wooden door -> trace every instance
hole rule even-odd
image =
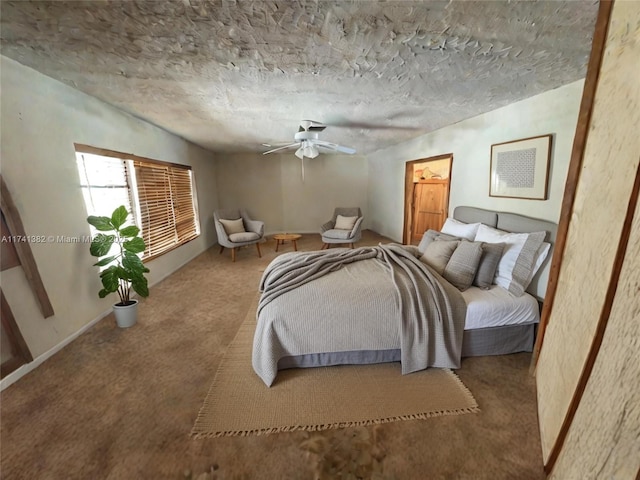
[[[420,242],[425,231],[429,229],[440,230],[447,217],[448,207],[448,199],[449,180],[425,180],[414,184],[412,225],[413,223],[411,243],[416,244]]]
[[[446,161],[448,167],[446,172],[440,168],[437,179],[433,176],[427,177],[423,177],[424,169],[421,173],[419,182],[432,184],[441,183],[445,183],[444,200],[443,206],[444,216],[442,220],[443,223],[448,212],[449,192],[453,158],[453,153],[446,154],[415,160],[407,161],[405,165],[404,202],[404,218],[402,240],[403,244],[418,244],[425,230],[421,229],[423,226],[416,228],[415,224],[416,212],[414,212],[416,183],[417,172],[416,167],[425,167],[425,164],[436,165],[437,164],[432,162]],[[418,236],[414,240],[414,231]]]

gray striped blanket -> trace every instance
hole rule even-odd
[[[400,349],[403,375],[432,366],[452,368],[459,368],[462,338],[466,312],[466,305],[459,291],[417,258],[412,249],[396,244],[311,252],[292,252],[279,256],[266,269],[260,282],[261,296],[257,313],[257,325],[253,349],[253,368],[268,386],[276,379],[279,360],[284,357],[331,352],[352,352]]]

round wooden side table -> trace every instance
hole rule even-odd
[[[276,234],[272,236],[276,241],[276,246],[275,251],[277,252],[280,245],[282,245],[287,241],[291,241],[293,245],[295,251],[297,251],[297,240],[303,236],[299,234],[281,233],[283,234]]]

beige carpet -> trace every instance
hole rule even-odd
[[[458,480],[545,480],[537,415],[535,379],[529,372],[531,353],[463,358],[461,369],[454,372],[472,392],[481,410],[477,414],[455,415],[312,432],[300,430],[290,433],[194,439],[189,435],[218,368],[245,317],[254,298],[262,270],[281,253],[294,250],[290,243],[275,253],[275,242],[270,239],[259,258],[254,248],[241,248],[232,264],[228,250],[221,255],[216,245],[152,288],[150,297],[141,300],[138,324],[131,329],[117,329],[112,313],[40,366],[0,393],[0,478],[8,480],[33,479],[157,480],[214,478],[227,480],[270,479],[307,480],[314,478],[348,478],[356,469],[348,464],[337,474],[315,475],[318,468],[335,470],[337,460],[345,462],[361,452],[383,470],[360,478]],[[321,249],[320,235],[303,235],[297,246],[302,252]],[[362,246],[391,241],[370,231],[363,231]],[[82,323],[82,317],[68,319]]]
[[[298,430],[315,431],[337,428],[385,423],[398,420],[421,419],[437,416],[479,412],[477,404],[471,393],[451,370],[433,368],[407,375],[401,375],[400,363],[281,370],[272,387],[267,387],[252,369],[251,352],[255,325],[256,297],[236,336],[227,350],[192,430],[192,436],[197,438],[243,435],[255,435]]]

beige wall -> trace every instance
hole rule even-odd
[[[149,263],[149,281],[153,284],[172,272],[215,242],[215,232],[208,221],[217,204],[215,181],[217,168],[211,154],[165,131],[124,113],[5,57],[1,57],[1,172],[17,206],[28,235],[77,237],[89,234],[85,207],[80,189],[74,150],[74,142],[192,166],[196,177],[202,234],[199,238]],[[99,299],[97,293],[100,287],[97,267],[93,267],[94,259],[88,254],[88,244],[51,242],[31,244],[35,259],[56,315],[45,320],[39,311],[20,266],[2,273],[1,284],[19,327],[34,357],[41,355],[70,337],[88,323],[110,309],[116,298]]]
[[[558,222],[559,215],[583,86],[583,80],[565,86],[458,123],[369,155],[369,215],[372,229],[397,241],[401,241],[403,224],[405,162],[444,154],[453,153],[451,178],[450,211],[457,206],[462,205],[512,212]],[[554,133],[549,182],[549,200],[539,201],[489,197],[490,150],[492,144],[535,136]]]
[[[638,62],[640,58],[640,2],[616,1],[614,5],[594,102],[593,111],[568,232],[566,251],[560,271],[556,296],[536,371],[539,416],[543,454],[546,463],[556,441],[593,342],[599,319],[606,304],[605,296],[611,280],[626,213],[638,170],[640,146],[640,84],[638,80]],[[640,282],[639,222],[640,212],[636,211],[631,237],[602,346],[553,474],[553,479],[594,478],[633,479],[640,464],[640,402],[639,335],[640,311],[638,286]]]
[[[301,174],[301,161],[293,155],[293,150],[285,154],[245,154],[219,155],[217,185],[221,207],[228,208],[245,207],[253,218],[264,220],[266,233],[284,232],[318,233],[322,224],[331,218],[334,208],[340,206],[359,206],[363,211],[365,229],[368,225],[367,192],[368,163],[361,155],[320,155],[314,159],[305,159],[305,177],[303,182]]]

